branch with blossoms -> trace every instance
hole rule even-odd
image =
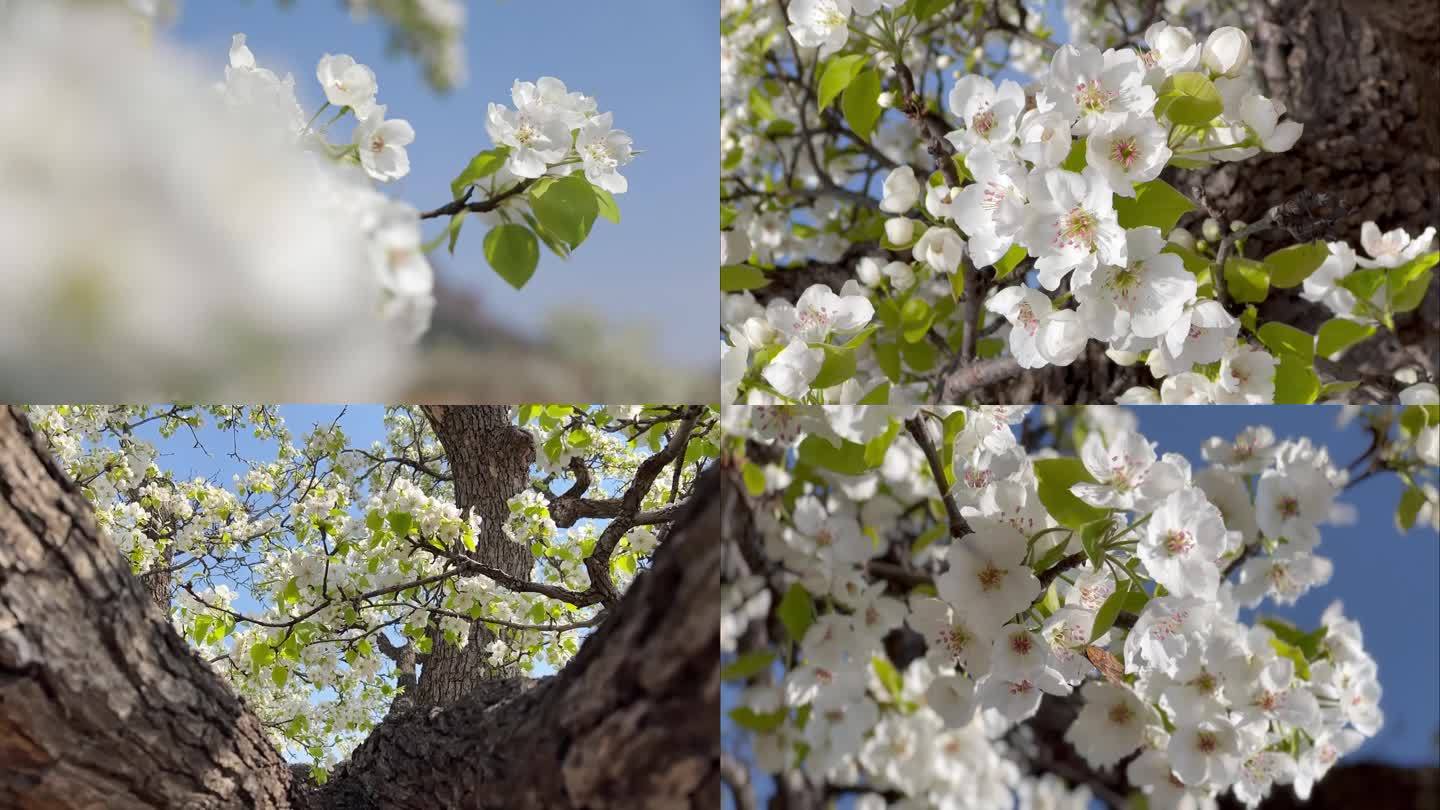
[[[1290,150],[1303,128],[1256,88],[1248,35],[1238,27],[1220,26],[1201,39],[1186,28],[1158,20],[1159,4],[1118,4],[1117,47],[1051,43],[1039,17],[1019,4],[793,0],[731,4],[723,20],[722,134],[722,394],[726,402],[791,404],[1009,401],[1008,391],[1059,375],[1061,401],[1288,403],[1395,395],[1385,378],[1421,383],[1436,375],[1429,358],[1399,360],[1381,372],[1351,360],[1399,314],[1415,311],[1434,282],[1433,228],[1415,238],[1365,225],[1361,271],[1344,243],[1325,243],[1336,200],[1302,193],[1251,224],[1234,222],[1173,186],[1178,172]],[[1335,315],[1308,333],[1265,302],[1292,299],[1326,303]],[[1288,233],[1295,243],[1261,256],[1245,253],[1250,237],[1269,229]],[[1018,66],[1032,77],[1027,87],[999,73]],[[1096,362],[1108,366],[1107,380],[1090,371]]]
[[[826,796],[849,795],[878,807],[902,801],[926,808],[943,800],[1006,807],[1012,796],[1082,803],[1092,795],[1120,808],[1145,797],[1152,806],[1212,802],[1227,794],[1252,807],[1286,784],[1303,799],[1334,762],[1380,728],[1378,672],[1360,643],[1360,628],[1333,605],[1314,629],[1266,616],[1243,620],[1239,611],[1291,603],[1328,583],[1334,566],[1321,553],[1323,528],[1339,513],[1339,498],[1374,468],[1408,483],[1436,452],[1430,424],[1433,391],[1418,390],[1413,404],[1361,412],[1373,440],[1368,451],[1344,467],[1310,439],[1280,440],[1265,426],[1202,444],[1203,468],[1140,435],[1135,415],[1125,410],[861,406],[736,408],[726,422],[723,467],[731,478],[722,579],[722,653],[736,695],[726,721],[751,767],[771,774],[788,807],[821,807]],[[1396,523],[1403,532],[1415,524],[1404,494]],[[955,534],[947,501],[955,503],[968,529]],[[1440,530],[1440,512],[1430,506],[1423,519]]]

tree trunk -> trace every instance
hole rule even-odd
[[[287,808],[291,781],[288,767],[266,738],[258,720],[171,628],[145,587],[131,574],[128,562],[96,528],[91,509],[16,408],[0,408],[0,767],[0,806],[11,808],[262,808]]]
[[[712,470],[697,486],[692,510],[678,520],[648,571],[639,576],[611,615],[559,674],[527,688],[519,681],[492,681],[447,708],[416,708],[383,722],[323,789],[301,785],[265,738],[258,721],[167,624],[118,551],[97,530],[89,507],[17,409],[0,409],[0,764],[0,806],[37,809],[134,808],[324,810],[421,807],[645,809],[719,807],[718,478]]]
[[[475,556],[481,562],[493,566],[522,579],[529,579],[534,562],[529,549],[508,539],[502,529],[509,517],[508,500],[527,486],[529,470],[535,456],[531,436],[511,423],[511,408],[504,406],[426,406],[425,411],[445,451],[454,482],[457,507],[464,513],[472,510],[482,518]],[[448,644],[436,629],[432,634],[432,651],[423,658],[420,676],[413,700],[417,706],[450,706],[486,681],[515,677],[519,672],[513,664],[490,665],[487,647],[498,635],[490,626],[477,622],[472,624],[468,644],[462,648]]]

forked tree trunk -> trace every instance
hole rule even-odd
[[[697,486],[692,510],[678,520],[649,572],[640,575],[612,614],[560,673],[527,689],[495,681],[446,708],[419,708],[397,714],[379,726],[323,789],[298,783],[246,707],[170,627],[122,556],[96,527],[91,509],[16,408],[0,408],[0,807],[39,808],[338,810],[342,808],[654,808],[719,807],[718,483],[712,471]]]
[[[506,538],[503,528],[509,516],[508,499],[524,490],[535,455],[530,435],[512,423],[509,406],[425,406],[426,414],[443,446],[453,478],[457,505],[464,514],[473,509],[482,519],[475,555],[478,560],[522,579],[529,579],[534,560],[528,548]],[[486,648],[497,636],[491,627],[477,622],[472,625],[468,644],[462,648],[447,644],[436,626],[432,631],[432,651],[422,658],[421,672],[413,701],[418,706],[449,706],[488,681],[513,677],[519,673],[514,665],[491,666]]]

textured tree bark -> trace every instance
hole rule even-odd
[[[0,806],[11,808],[287,808],[291,781],[288,768],[266,738],[258,721],[174,631],[119,552],[98,533],[90,508],[16,409],[0,408]]]
[[[88,506],[16,409],[0,411],[0,806],[26,809],[137,808],[321,810],[421,807],[643,809],[719,807],[719,657],[718,652],[719,486],[713,470],[697,485],[691,512],[678,519],[648,571],[639,576],[611,615],[558,675],[538,682],[491,679],[450,707],[415,707],[384,722],[322,789],[300,783],[266,740],[257,720],[171,629],[113,545],[98,532]]]
[[[529,579],[534,560],[528,548],[509,540],[502,531],[509,515],[508,500],[526,486],[535,448],[529,434],[512,424],[509,406],[426,406],[425,411],[444,448],[453,478],[457,505],[464,513],[472,509],[483,518],[475,554],[479,561],[523,579]],[[498,635],[491,627],[478,622],[472,624],[469,642],[463,649],[447,644],[437,629],[432,636],[432,651],[423,657],[421,671],[413,699],[416,706],[450,706],[486,681],[515,677],[517,670],[513,665],[491,666],[486,648]]]

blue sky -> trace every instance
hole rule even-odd
[[[1341,494],[1339,501],[1356,507],[1355,525],[1323,527],[1318,553],[1334,561],[1334,574],[1328,586],[1312,590],[1291,607],[1279,607],[1269,600],[1260,607],[1262,615],[1279,615],[1308,630],[1319,626],[1321,614],[1333,599],[1342,601],[1346,615],[1362,626],[1365,647],[1378,663],[1385,723],[1378,733],[1353,754],[1350,759],[1374,759],[1410,765],[1440,763],[1436,738],[1440,725],[1440,588],[1440,540],[1428,529],[1418,527],[1401,536],[1394,524],[1394,513],[1403,485],[1395,475],[1378,475]],[[1336,406],[1139,406],[1140,432],[1158,445],[1158,452],[1180,452],[1199,469],[1206,465],[1199,451],[1204,441],[1214,435],[1230,439],[1249,425],[1268,425],[1280,440],[1308,436],[1312,442],[1328,447],[1335,464],[1344,466],[1363,452],[1369,443],[1360,420],[1341,428]],[[734,693],[727,687],[723,706],[733,705]],[[768,786],[768,779],[756,773],[757,783]],[[725,718],[722,724],[730,734],[734,726]],[[733,807],[727,794],[724,807]]]
[[[454,259],[441,250],[431,257],[446,278],[480,289],[488,314],[522,328],[538,328],[557,309],[578,307],[602,313],[608,322],[628,326],[653,325],[662,357],[712,365],[718,312],[714,282],[718,204],[713,194],[719,167],[714,125],[719,51],[713,3],[616,0],[599,5],[560,0],[481,0],[469,4],[469,84],[444,97],[431,91],[414,60],[385,55],[385,28],[377,21],[355,24],[338,0],[306,0],[284,10],[273,0],[188,0],[170,34],[204,60],[219,80],[232,34],[243,32],[260,65],[294,73],[303,106],[312,113],[324,99],[313,72],[322,53],[347,53],[374,68],[389,117],[409,119],[418,134],[411,152],[412,173],[385,190],[425,210],[447,202],[449,183],[475,153],[491,147],[483,126],[488,102],[508,103],[511,82],[551,75],[598,99],[600,109],[613,111],[616,126],[628,130],[644,153],[625,172],[631,189],[619,198],[622,223],[597,222],[593,234],[568,262],[543,251],[539,269],[523,290],[516,292],[488,269],[481,250],[482,228],[464,232]],[[429,223],[427,234],[439,233],[440,223]]]

